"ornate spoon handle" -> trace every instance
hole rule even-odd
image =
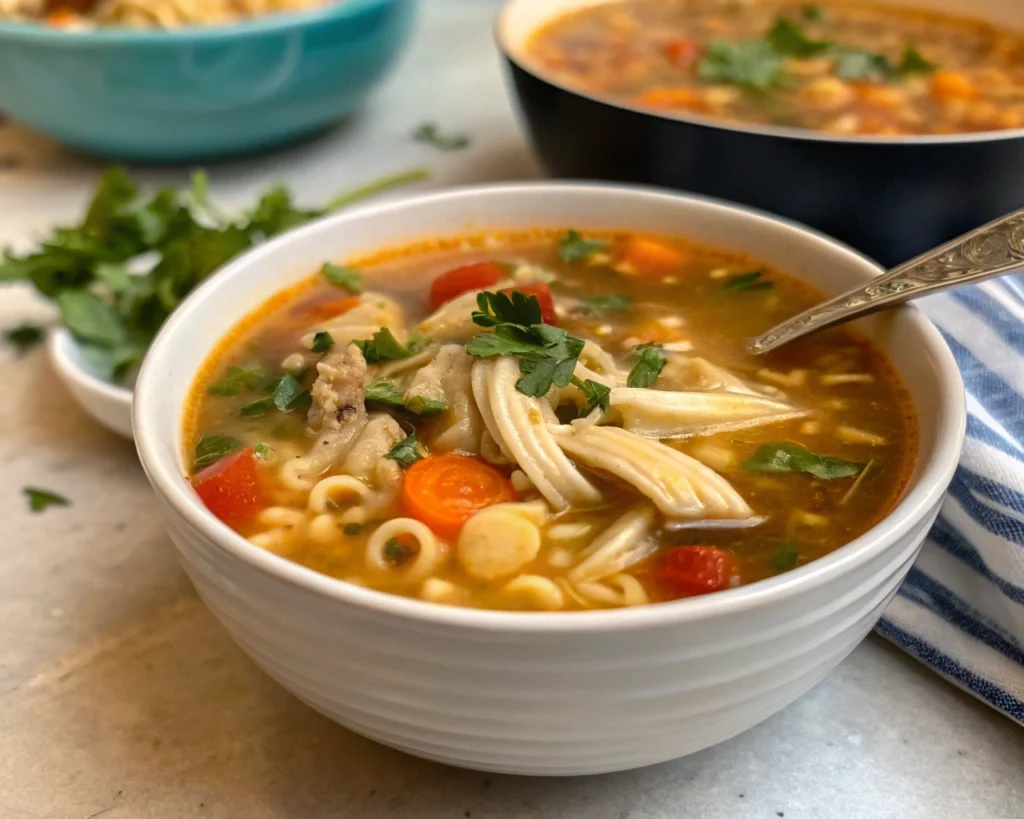
[[[1024,210],[1020,210],[991,222],[896,267],[868,283],[853,288],[828,301],[806,310],[747,342],[747,351],[756,354],[766,353],[807,334],[848,321],[893,305],[949,288],[973,283],[1024,268]]]

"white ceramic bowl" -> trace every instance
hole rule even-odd
[[[834,292],[879,273],[874,263],[827,238],[786,222],[711,201],[616,185],[542,184],[497,185],[434,194],[327,218],[274,240],[229,264],[177,309],[150,349],[135,390],[134,423],[140,458],[166,511],[171,536],[199,593],[241,647],[284,687],[329,717],[365,736],[416,755],[474,769],[538,775],[587,774],[633,768],[681,756],[720,742],[772,715],[814,685],[868,633],[906,574],[934,517],[957,462],[965,423],[962,382],[940,334],[912,307],[862,321],[863,328],[887,351],[911,391],[920,415],[920,452],[912,481],[897,508],[870,532],[822,559],[770,580],[700,598],[632,609],[578,613],[508,613],[445,607],[347,585],[257,548],[210,516],[189,487],[182,455],[182,406],[194,374],[217,340],[268,297],[330,260],[424,237],[523,227],[632,228],[684,235],[713,246],[743,251]]]
[[[58,328],[51,333],[48,348],[51,361],[59,377],[79,405],[93,418],[108,429],[125,438],[132,439],[132,389],[116,384],[95,373],[73,336],[66,329]]]

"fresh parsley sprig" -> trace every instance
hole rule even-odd
[[[646,388],[651,386],[660,374],[666,363],[667,359],[662,348],[652,344],[643,344],[634,348],[630,356],[633,364],[627,378],[627,386],[633,388]]]

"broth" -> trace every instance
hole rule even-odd
[[[528,60],[571,89],[664,113],[697,114],[726,120],[812,129],[838,134],[890,135],[959,133],[1024,127],[1024,35],[979,22],[920,10],[858,2],[803,3],[792,0],[625,0],[590,7],[561,17],[537,32],[527,46]]]
[[[449,604],[502,609],[584,609],[662,601],[760,580],[823,556],[864,533],[890,511],[907,481],[917,447],[914,412],[894,372],[869,343],[843,328],[822,332],[761,358],[745,355],[741,342],[820,299],[821,295],[783,273],[740,256],[701,247],[682,239],[626,233],[601,237],[539,233],[416,247],[356,262],[365,292],[358,296],[336,286],[355,273],[351,268],[326,268],[335,285],[321,276],[281,294],[240,324],[215,350],[196,380],[186,415],[186,463],[198,460],[192,479],[211,510],[255,543],[327,575],[381,590]],[[607,382],[611,403],[587,418],[587,395],[573,384],[529,398],[519,390],[495,398],[502,359],[467,355],[462,345],[492,335],[490,326],[466,322],[476,306],[472,290],[429,315],[428,297],[438,304],[475,281],[479,288],[519,287],[539,306],[554,306],[558,328],[589,343],[574,369],[581,382]],[[512,418],[525,407],[524,424],[553,428],[575,474],[563,476],[542,457],[552,479],[501,453],[517,447],[508,430],[491,436],[486,411],[499,420]],[[348,451],[301,480],[328,423],[354,424],[367,388],[381,400],[367,402],[371,422],[388,440],[374,444],[367,424]],[[594,430],[600,439],[656,453],[635,458],[655,488],[639,491],[629,473],[590,460]],[[488,496],[469,521],[492,516],[476,541],[465,518],[453,524],[444,505],[459,494]],[[359,364],[354,395],[320,407],[326,373]],[[364,365],[389,347],[382,341],[358,354],[346,339],[365,340],[386,323],[400,346],[423,351]],[[643,402],[694,397],[735,402],[724,415],[705,409],[650,409]],[[414,385],[449,353],[456,363],[432,393]],[[409,486],[428,486],[422,474],[444,462],[456,470],[431,485],[424,506]],[[680,468],[703,502],[678,500]],[[485,417],[464,424],[470,432],[452,431],[455,416],[468,417],[484,406]],[[358,310],[380,310],[386,321],[365,328]],[[603,545],[608,565],[579,569]],[[333,348],[323,351],[315,331],[331,333]],[[409,464],[382,455],[405,446]],[[393,520],[411,520],[374,545]],[[647,387],[629,385],[650,376],[660,360],[662,368]],[[296,373],[290,392],[280,386],[286,370]],[[216,449],[217,435],[235,441],[224,452]],[[683,452],[682,466],[660,457]],[[464,363],[464,381],[448,377]],[[598,542],[620,533],[618,546]],[[484,285],[488,275],[509,281]]]

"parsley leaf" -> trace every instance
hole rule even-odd
[[[321,268],[321,274],[331,284],[354,294],[361,294],[364,289],[362,274],[355,268],[340,266],[326,261]]]
[[[28,501],[30,510],[35,513],[41,512],[50,506],[69,506],[70,502],[67,498],[47,490],[34,487],[24,487],[22,490]]]
[[[509,324],[525,327],[542,324],[543,320],[539,301],[536,296],[527,295],[517,289],[509,293],[483,291],[477,295],[478,310],[472,313],[472,321],[479,326],[490,327],[502,324]]]
[[[610,296],[585,298],[581,300],[581,304],[589,311],[593,313],[616,312],[626,310],[633,306],[633,301],[629,296],[622,294],[615,294]]]
[[[429,418],[437,416],[443,413],[448,409],[448,405],[446,401],[422,396],[414,396],[407,405],[407,408],[414,413],[425,418]]]
[[[343,528],[343,533],[347,536],[355,536],[361,533],[363,526],[359,523],[346,523]]]
[[[803,5],[801,9],[801,16],[806,20],[813,22],[820,22],[826,19],[827,15],[825,9],[818,5],[814,4]]]
[[[37,325],[27,323],[5,330],[4,335],[8,343],[15,347],[19,354],[23,354],[41,342],[44,336],[43,328]]]
[[[242,442],[233,436],[218,434],[201,437],[195,448],[195,456],[192,466],[193,475],[227,455],[243,448]]]
[[[698,76],[702,79],[711,82],[731,83],[756,89],[765,89],[783,82],[782,57],[769,42],[763,39],[754,39],[742,42],[713,41],[709,44],[705,55],[698,64]]]
[[[311,348],[311,351],[315,353],[325,353],[330,351],[334,345],[334,340],[330,333],[326,331],[320,331],[315,334]]]
[[[593,254],[606,248],[609,244],[607,240],[597,239],[585,239],[577,230],[569,229],[558,245],[558,253],[562,261],[568,263],[585,260]]]
[[[820,41],[811,39],[800,26],[784,17],[780,17],[766,36],[766,40],[777,53],[783,55],[804,58],[821,54],[829,50],[832,45],[827,41]]]
[[[414,432],[401,441],[395,444],[385,456],[385,458],[396,461],[404,470],[423,457],[420,451],[418,442]]]
[[[57,303],[61,311],[62,322],[80,341],[96,343],[102,346],[114,346],[124,343],[127,339],[127,334],[115,310],[110,304],[88,290],[64,290],[57,297]]]
[[[374,364],[380,361],[403,359],[411,355],[413,351],[402,345],[394,336],[388,327],[383,327],[375,333],[370,340],[354,340],[353,342],[361,351],[367,364]]]
[[[722,290],[729,292],[745,292],[766,289],[773,287],[773,282],[766,280],[761,280],[762,271],[751,271],[751,272],[739,274],[729,277],[722,286]]]
[[[936,65],[926,60],[917,50],[914,46],[907,46],[904,51],[897,69],[901,75],[905,75],[913,73],[931,73],[936,69]]]
[[[796,444],[785,442],[766,444],[758,448],[754,455],[741,463],[741,468],[747,471],[758,472],[782,472],[787,473],[802,472],[824,480],[829,480],[854,476],[860,473],[863,465],[837,458],[818,455]]]
[[[236,396],[248,391],[264,389],[272,384],[264,370],[258,364],[249,366],[229,366],[226,370],[225,375],[208,389],[209,394],[223,396]]]
[[[264,443],[257,443],[254,447],[254,455],[260,460],[266,460],[273,454],[273,450]]]
[[[401,566],[417,555],[418,551],[416,546],[396,537],[392,537],[386,541],[382,553],[385,561],[395,567]]]
[[[432,145],[440,150],[447,151],[459,150],[467,147],[472,143],[468,136],[460,134],[444,135],[435,123],[429,122],[419,126],[412,134],[414,140]]]
[[[800,552],[794,545],[786,543],[772,557],[769,562],[770,567],[774,572],[779,573],[787,571],[795,567],[799,563],[800,557]]]
[[[834,72],[838,78],[848,80],[876,79],[887,80],[894,75],[895,69],[887,56],[883,54],[878,54],[851,47],[839,47],[834,50],[835,59]]]
[[[646,388],[651,386],[660,374],[665,365],[667,360],[661,347],[651,344],[643,344],[636,347],[630,355],[633,365],[627,378],[627,386],[633,388]]]
[[[272,397],[266,397],[246,403],[239,410],[240,416],[251,418],[263,417],[275,409],[275,404]]]
[[[609,408],[609,402],[610,388],[598,382],[589,379],[583,380],[573,377],[571,382],[582,391],[588,403],[586,410],[580,415],[584,417],[592,412],[595,408],[599,408],[602,413],[607,412]]]
[[[377,378],[367,386],[365,393],[366,400],[370,401],[374,401],[395,407],[400,407],[404,406],[404,392],[391,380],[384,378]]]
[[[285,375],[276,383],[271,400],[278,410],[282,412],[290,412],[307,404],[312,399],[309,390],[304,390],[298,379],[290,373]]]

